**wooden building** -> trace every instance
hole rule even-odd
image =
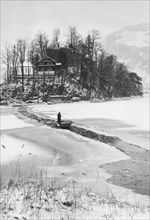
[[[38,61],[37,66],[37,73],[38,81],[43,81],[44,79],[44,82],[55,83],[53,82],[60,84],[64,81],[63,80],[64,75],[61,68],[61,63],[56,62],[56,61],[47,55],[46,55]]]
[[[54,49],[51,48],[47,49],[46,55],[39,60],[37,64],[37,73],[38,81],[42,81],[42,80],[47,83],[50,83],[63,84],[65,79],[66,75],[70,73],[79,73],[81,69],[81,54],[76,51],[69,48],[62,48]]]
[[[68,48],[63,47],[65,48],[52,49],[52,48],[47,49],[47,55],[58,62],[59,63],[61,63],[61,69],[65,70],[66,74],[70,72],[71,70],[71,72],[75,71],[76,72],[80,72],[81,68],[81,61],[82,57],[81,53],[74,49]]]

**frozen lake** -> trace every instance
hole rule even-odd
[[[44,116],[48,118],[56,118],[57,113],[61,111],[62,119],[70,119],[87,127],[98,132],[103,132],[107,133],[111,135],[115,135],[128,142],[134,144],[136,144],[144,148],[149,149],[149,96],[147,95],[142,98],[137,98],[125,100],[110,101],[106,102],[96,103],[87,102],[71,103],[66,103],[51,105],[38,105],[30,107],[30,111],[36,113],[37,115]]]
[[[60,111],[63,117],[63,118],[72,119],[72,120],[77,119],[83,119],[94,118],[92,119],[98,118],[118,120],[134,126],[138,129],[148,131],[149,129],[149,96],[145,96],[144,98],[137,98],[128,100],[108,101],[109,102],[95,103],[86,102],[72,103],[59,104],[51,105],[42,105],[34,106],[33,108],[34,112],[35,112],[40,115],[44,115],[49,117],[56,118],[56,114]]]
[[[129,160],[130,158],[122,152],[115,148],[106,144],[85,138],[69,131],[53,129],[49,127],[41,125],[37,123],[28,123],[22,119],[18,119],[15,115],[8,111],[6,106],[1,116],[1,142],[7,149],[1,149],[2,162],[1,160],[3,175],[6,176],[10,176],[10,172],[6,173],[5,168],[10,169],[7,163],[12,164],[19,159],[24,167],[24,163],[32,162],[34,156],[37,156],[34,159],[35,163],[39,166],[45,169],[49,177],[56,177],[61,176],[61,172],[65,173],[65,180],[69,179],[72,176],[78,174],[86,173],[88,177],[85,182],[86,186],[90,187],[95,180],[98,172],[102,179],[111,176],[98,167],[101,165],[118,161]],[[51,105],[39,105],[29,106],[29,110],[40,116],[44,116],[47,118],[55,118],[59,110],[64,118],[71,119],[75,121],[100,132],[104,132],[118,136],[122,136],[125,140],[129,140],[134,143],[137,141],[145,145],[148,139],[145,139],[149,128],[148,124],[149,118],[149,100],[147,96],[141,99],[138,99],[97,103],[81,102],[83,103],[74,103]],[[123,187],[121,192],[119,187],[111,184],[109,186],[115,195],[120,197],[122,192],[122,198],[126,197],[127,193],[135,198],[135,194]],[[138,198],[139,201],[147,199],[147,197]],[[138,117],[140,113],[141,117]],[[143,138],[141,135],[142,132]]]

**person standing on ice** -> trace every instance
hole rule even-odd
[[[57,122],[60,123],[61,123],[61,116],[60,111],[57,115]]]

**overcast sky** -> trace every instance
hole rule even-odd
[[[56,28],[60,28],[63,36],[69,25],[73,25],[77,26],[80,33],[84,35],[91,29],[96,29],[100,31],[102,36],[103,37],[125,26],[137,24],[144,22],[149,22],[149,0],[145,1],[144,0],[134,1],[136,0],[124,1],[119,0],[117,1],[91,1],[47,1],[38,1],[34,0],[18,1],[13,0],[9,1],[5,0],[1,0],[1,48],[5,47],[4,46],[5,42],[14,43],[18,38],[22,38],[31,39],[39,30],[44,31],[50,36],[52,31]]]

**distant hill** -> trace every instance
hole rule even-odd
[[[141,23],[141,24],[130,26],[125,27],[118,31],[113,33],[106,37],[104,44],[106,51],[115,55],[117,55],[118,59],[118,61],[125,63],[128,67],[130,71],[133,71],[143,78],[143,84],[145,89],[148,89],[149,85],[149,38],[150,36],[149,27],[148,23]]]

